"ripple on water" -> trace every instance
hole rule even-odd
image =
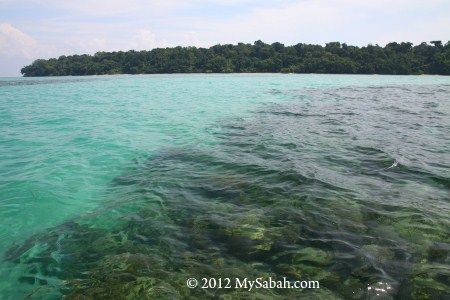
[[[252,297],[282,299],[300,296],[327,299],[379,299],[441,297],[449,296],[449,221],[442,210],[448,210],[449,161],[435,159],[450,150],[447,142],[439,140],[427,145],[437,152],[432,155],[420,142],[425,130],[424,112],[416,113],[414,108],[424,109],[424,92],[446,104],[449,87],[409,86],[391,86],[292,90],[270,90],[271,95],[310,100],[267,105],[245,120],[228,119],[210,131],[215,141],[206,147],[194,146],[166,147],[145,158],[136,159],[135,165],[112,181],[107,193],[108,203],[97,210],[49,229],[9,248],[5,259],[23,267],[22,282],[51,289],[35,291],[32,295],[44,297],[65,295],[66,299],[85,297],[105,299],[113,295],[135,298],[218,298],[224,294],[240,299]],[[205,277],[254,278],[287,278],[291,280],[318,280],[321,290],[260,290],[254,291],[185,289],[185,279]],[[426,138],[434,140],[442,129],[437,129]],[[436,125],[448,126],[445,120],[438,120]]]

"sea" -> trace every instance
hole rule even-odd
[[[14,78],[0,78],[0,299],[373,299],[450,299],[450,77],[438,76],[327,75],[311,74],[168,74],[164,75],[144,75]]]

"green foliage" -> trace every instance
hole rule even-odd
[[[416,46],[408,42],[392,42],[383,47],[376,45],[370,45],[363,47],[349,46],[345,43],[333,42],[327,43],[325,47],[318,45],[299,44],[291,46],[286,46],[280,43],[267,44],[259,40],[252,45],[241,43],[234,45],[229,44],[212,46],[208,49],[192,47],[156,48],[150,51],[104,52],[98,52],[93,55],[85,55],[62,56],[46,60],[38,59],[30,65],[24,67],[21,71],[24,76],[49,76],[127,74],[184,73],[274,72],[353,74],[397,74],[401,75],[418,74],[433,74],[450,75],[450,41],[443,45],[442,41],[430,41],[431,44],[423,43]]]

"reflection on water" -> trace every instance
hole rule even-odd
[[[271,90],[300,101],[263,107],[249,120],[228,120],[210,130],[217,142],[209,146],[167,148],[136,164],[131,171],[116,178],[111,184],[110,205],[34,236],[22,243],[13,245],[6,254],[6,259],[27,269],[20,280],[30,287],[29,298],[50,298],[65,295],[65,299],[293,299],[443,299],[450,296],[449,186],[448,136],[450,111],[448,86],[394,86],[388,87],[325,89]],[[190,289],[185,286],[187,278],[211,278],[319,280],[321,289],[260,289],[251,291],[240,289]]]

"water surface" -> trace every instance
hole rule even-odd
[[[448,77],[420,76],[255,75],[170,75],[0,79],[0,143],[2,147],[0,193],[0,299],[57,299],[64,296],[68,299],[123,299],[221,298],[224,294],[236,299],[273,299],[309,297],[314,299],[442,299],[449,297],[450,205],[450,81]],[[322,286],[319,290],[291,290],[187,289],[185,282],[190,277],[287,278],[291,280],[318,280]]]

